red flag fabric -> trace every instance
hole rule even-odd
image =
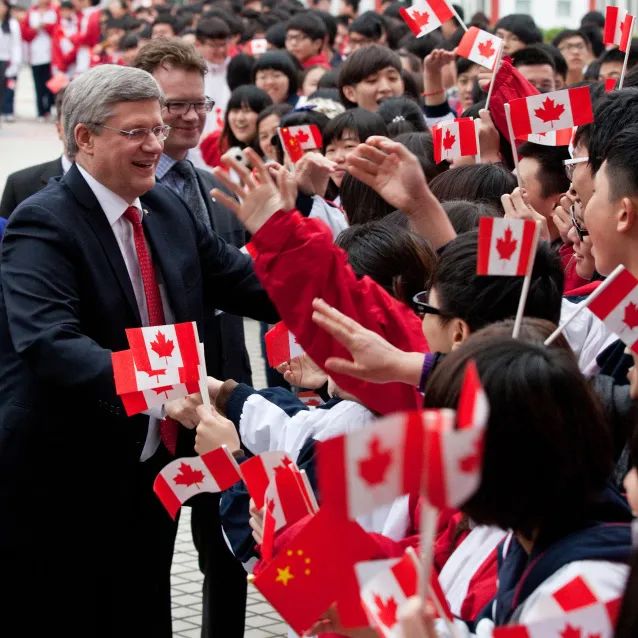
[[[200,391],[199,383],[196,381],[182,384],[163,386],[137,392],[133,392],[119,395],[128,416],[132,416],[163,405],[168,402]]]
[[[470,361],[467,365],[464,372],[464,377],[457,412],[456,422],[458,430],[470,428],[476,425],[484,428],[487,424],[489,413],[489,406],[487,397],[481,383],[477,367],[475,361]]]
[[[603,37],[603,41],[605,45],[617,45],[620,51],[626,52],[632,36],[632,29],[634,17],[625,10],[621,10],[618,6],[606,6],[605,23]]]
[[[439,123],[432,127],[435,163],[439,163],[444,160],[451,161],[460,157],[477,155],[480,154],[478,136],[478,126],[480,121],[467,117]]]
[[[491,70],[494,70],[499,50],[503,45],[502,39],[488,32],[475,27],[470,27],[461,40],[456,50],[456,54],[472,61]]]
[[[246,53],[254,57],[258,57],[266,52],[268,48],[268,43],[266,38],[254,38],[247,43],[245,49]]]
[[[590,310],[604,322],[606,327],[635,352],[638,353],[638,280],[622,266],[602,283],[595,292],[595,296],[588,306]]]
[[[182,504],[194,495],[206,492],[216,493],[224,490],[240,480],[239,466],[226,447],[223,446],[201,456],[176,459],[164,467],[154,480],[153,489],[173,520]]]
[[[536,249],[537,235],[536,222],[529,220],[510,219],[500,218],[481,218],[479,222],[479,229],[477,271],[477,275],[508,276],[525,276],[533,265]]]
[[[321,150],[322,146],[322,137],[319,128],[313,124],[308,125],[303,125],[278,128],[278,132],[282,145],[286,151],[291,161],[295,163],[304,156],[304,151],[309,150]]]
[[[616,78],[607,78],[604,83],[605,91],[607,93],[611,92],[611,91],[615,90],[618,83],[618,79]]]
[[[265,334],[265,338],[266,352],[269,365],[274,368],[286,362],[295,357],[301,356],[304,352],[293,334],[288,330],[283,322],[279,322]]]
[[[569,146],[572,140],[575,129],[574,127],[548,132],[528,135],[526,139],[532,143],[548,146]]]
[[[542,133],[591,123],[594,118],[590,92],[588,87],[578,87],[516,99],[510,102],[512,125],[515,139],[525,139],[530,133]]]
[[[403,494],[418,492],[421,480],[423,459],[423,412],[414,412],[396,414],[379,420],[374,424],[364,429],[323,441],[318,445],[318,474],[322,506],[342,516],[353,519],[391,502]]]
[[[446,0],[419,0],[407,8],[400,8],[401,15],[414,35],[418,37],[424,36],[440,27],[445,22],[454,17],[454,13]]]
[[[274,477],[276,467],[283,467],[294,462],[291,459],[285,452],[277,451],[267,451],[242,463],[240,469],[242,479],[246,485],[247,489],[257,508],[260,509],[264,506],[265,500],[265,493],[270,482]]]

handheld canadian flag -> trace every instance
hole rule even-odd
[[[632,36],[632,29],[634,17],[626,11],[621,10],[615,6],[606,6],[606,12],[603,39],[604,45],[618,45],[620,52],[626,52]]]
[[[476,426],[481,427],[485,427],[487,423],[489,415],[489,405],[487,397],[481,383],[476,363],[472,360],[466,366],[457,411],[456,425],[459,430],[470,428]]]
[[[541,145],[550,146],[569,146],[573,138],[575,128],[567,128],[554,131],[544,132],[546,133],[531,134],[526,138],[529,142]]]
[[[444,160],[450,161],[460,157],[478,155],[480,152],[478,138],[478,126],[480,121],[469,117],[444,122],[434,125],[432,129],[434,150],[435,163],[439,163]]]
[[[588,306],[590,310],[603,321],[608,329],[619,337],[634,352],[638,353],[638,280],[626,268],[620,268],[614,276],[609,276],[601,286],[595,291],[597,294]]]
[[[424,36],[440,27],[445,22],[454,17],[454,13],[446,0],[419,0],[407,8],[400,8],[401,15],[414,35],[418,37]]]
[[[247,43],[246,48],[246,53],[254,57],[260,56],[266,52],[268,47],[268,43],[266,38],[254,38]]]
[[[190,381],[183,384],[170,385],[134,392],[119,395],[128,416],[132,416],[163,405],[167,402],[201,391],[198,381]]]
[[[265,338],[266,352],[269,365],[274,368],[296,357],[300,356],[305,353],[294,336],[286,327],[283,322],[279,322],[265,334]]]
[[[129,343],[136,368],[143,371],[154,371],[171,368],[184,368],[188,371],[194,371],[199,377],[199,340],[196,323],[191,321],[185,323],[126,329],[126,335]]]
[[[328,508],[342,516],[353,519],[391,502],[403,494],[418,492],[422,475],[423,453],[423,412],[409,412],[396,414],[379,420],[370,427],[323,441],[318,446],[318,473],[322,508]]]
[[[182,504],[194,495],[206,492],[217,493],[226,489],[241,479],[238,465],[225,445],[201,456],[177,459],[165,466],[157,476],[153,485],[154,491],[170,515],[174,519]]]
[[[498,55],[499,50],[503,45],[502,39],[488,32],[475,27],[470,27],[465,33],[456,50],[456,54],[472,61],[481,66],[494,70]]]
[[[594,118],[589,87],[579,87],[515,99],[510,102],[512,127],[516,139],[526,139],[531,133],[541,133],[573,127],[593,122]]]
[[[292,162],[295,163],[304,156],[304,151],[309,150],[317,150],[322,148],[322,136],[318,127],[313,124],[308,125],[303,125],[278,128],[278,134],[282,144]]]
[[[533,265],[536,249],[537,237],[536,222],[527,220],[482,217],[479,224],[477,275],[508,276],[525,276]]]
[[[269,484],[274,477],[276,467],[285,467],[293,462],[285,452],[277,451],[267,451],[242,463],[240,467],[241,477],[246,485],[247,489],[257,508],[260,509],[264,506],[266,490]]]

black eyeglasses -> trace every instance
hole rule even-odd
[[[442,314],[441,310],[430,305],[429,303],[429,291],[422,291],[414,295],[412,300],[417,314],[421,317],[423,317],[428,314],[438,315],[441,316]]]
[[[207,97],[203,100],[194,102],[182,101],[168,101],[164,103],[164,106],[170,114],[177,115],[187,115],[192,107],[196,113],[201,114],[211,112],[215,104],[213,99]]]
[[[570,206],[570,216],[572,224],[581,242],[583,241],[584,237],[588,236],[589,234],[588,230],[583,226],[581,224],[580,220],[577,219],[575,213],[575,205]]]

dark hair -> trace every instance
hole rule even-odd
[[[310,105],[315,98],[325,99],[334,101],[338,106],[343,106],[340,102],[340,98],[338,89],[334,88],[322,88],[318,86],[316,90],[307,97],[307,105]]]
[[[427,129],[423,113],[417,104],[411,99],[404,97],[391,97],[382,101],[377,112],[383,119],[387,126],[389,136],[393,138],[402,133],[417,132],[425,132]]]
[[[400,57],[406,60],[409,64],[409,70],[413,73],[422,73],[423,69],[422,61],[414,54],[406,49],[401,49],[397,51]]]
[[[224,125],[220,139],[220,146],[227,148],[238,146],[242,148],[249,146],[254,147],[257,135],[251,144],[247,144],[237,140],[232,131],[229,124],[229,114],[232,109],[240,109],[245,106],[249,107],[252,111],[258,114],[265,108],[272,105],[272,101],[268,94],[254,86],[250,85],[242,85],[233,90],[230,96],[227,106],[224,121]]]
[[[619,133],[611,139],[605,151],[605,159],[607,163],[607,169],[606,173],[610,184],[609,194],[610,198],[615,200],[624,197],[635,196],[638,192],[638,167],[635,162],[638,155],[638,122],[634,121],[631,125],[620,129]]]
[[[383,46],[377,44],[373,44],[357,50],[350,56],[346,60],[342,65],[339,72],[338,86],[343,104],[350,107],[357,106],[348,100],[343,92],[343,87],[356,85],[367,77],[388,67],[392,67],[400,73],[402,69],[400,57],[394,52]]]
[[[211,18],[216,18],[222,20],[227,26],[229,35],[242,35],[244,30],[244,26],[243,22],[239,16],[234,14],[231,10],[227,10],[217,5],[215,8],[207,9],[202,17],[203,20],[207,20]],[[217,38],[225,36],[207,35],[205,37]]]
[[[348,28],[349,33],[354,32],[360,34],[369,40],[377,42],[386,34],[386,27],[382,17],[378,15],[375,11],[366,11],[354,19],[350,24]]]
[[[250,84],[252,80],[252,72],[255,61],[253,57],[245,53],[240,53],[229,60],[226,74],[226,78],[229,89],[232,91],[239,86],[243,85]]]
[[[478,201],[490,203],[502,211],[501,196],[510,193],[515,189],[517,184],[515,176],[501,164],[477,164],[472,165],[456,167],[442,173],[434,179],[430,185],[432,192],[442,202],[461,199],[472,201]]]
[[[441,203],[455,231],[459,235],[477,229],[481,217],[503,217],[502,212],[491,204],[483,202],[474,202],[466,200],[453,200]]]
[[[290,18],[286,25],[286,32],[292,29],[300,31],[306,35],[312,40],[323,40],[327,34],[327,29],[322,19],[312,11],[305,11],[296,14]]]
[[[354,13],[358,13],[359,10],[360,0],[343,0],[344,4],[351,7]]]
[[[593,25],[601,29],[604,27],[605,21],[605,16],[599,11],[590,11],[583,15],[581,19],[581,27],[587,25]]]
[[[337,32],[337,23],[336,18],[329,13],[325,11],[319,10],[314,10],[314,12],[323,22],[327,32],[328,44],[331,49],[334,44],[336,38]]]
[[[588,144],[590,163],[593,175],[598,171],[604,160],[609,144],[616,135],[618,131],[622,131],[638,121],[638,88],[628,88],[620,91],[614,91],[603,96],[594,105],[594,119],[595,123],[590,130],[590,136]]]
[[[584,523],[589,509],[603,490],[612,467],[611,442],[599,402],[579,370],[574,354],[562,348],[547,348],[542,345],[504,337],[485,337],[479,333],[471,337],[442,361],[431,375],[426,388],[425,401],[427,407],[453,408],[457,406],[464,369],[471,360],[475,362],[490,405],[490,412],[485,437],[481,483],[477,491],[460,509],[479,525],[493,525],[518,532],[531,540],[536,532],[539,543],[546,543]]]
[[[518,151],[519,157],[534,159],[538,162],[539,166],[537,177],[541,187],[541,196],[545,198],[558,193],[566,193],[570,186],[570,182],[566,175],[563,160],[568,160],[571,156],[567,146],[559,146],[555,147],[536,144],[528,142],[519,146]]]
[[[324,153],[327,146],[334,140],[340,140],[345,131],[350,131],[356,135],[360,143],[366,142],[367,138],[373,135],[387,136],[388,132],[385,124],[380,114],[371,112],[357,107],[340,114],[331,119],[326,125],[323,131],[323,143]]]
[[[423,132],[415,132],[403,133],[394,137],[393,140],[402,144],[417,157],[427,181],[430,182],[438,175],[445,170],[442,166],[437,166],[434,162],[434,155],[432,135],[429,131]]]
[[[256,123],[257,127],[263,120],[271,115],[276,115],[280,117],[280,119],[285,115],[291,112],[293,108],[290,104],[284,103],[277,104],[273,104],[265,108],[259,113]]]
[[[225,39],[230,37],[231,32],[227,22],[218,17],[208,17],[199,20],[195,32],[196,38],[199,42],[203,42],[208,39]]]
[[[279,51],[268,51],[258,58],[254,64],[252,71],[252,82],[254,83],[258,71],[268,70],[271,69],[284,73],[288,79],[289,83],[288,92],[288,98],[292,95],[296,95],[299,85],[299,68],[295,59],[285,50]]]
[[[321,77],[318,82],[317,89],[334,89],[338,92],[335,99],[339,100],[338,87],[338,70],[333,69],[326,71]]]
[[[579,30],[586,35],[590,42],[593,54],[598,57],[605,49],[605,46],[603,42],[602,31],[597,27],[591,24],[581,26]]]
[[[347,252],[349,263],[358,277],[369,276],[390,294],[410,306],[414,295],[427,287],[436,262],[436,257],[428,243],[417,234],[393,224],[388,224],[383,220],[376,220],[350,227],[340,233],[336,240],[336,244]]]
[[[457,57],[455,63],[456,67],[457,75],[459,75],[466,72],[474,66],[481,67],[477,63],[467,58]]]
[[[358,225],[378,219],[382,218],[395,210],[395,207],[389,204],[379,195],[373,189],[351,175],[346,173],[343,178],[339,191],[341,205],[346,214],[348,221],[351,226]]]
[[[278,23],[268,28],[265,34],[266,39],[268,43],[277,49],[283,50],[285,46],[286,31],[286,27],[285,23]]]
[[[131,65],[152,74],[160,67],[168,66],[188,71],[197,71],[203,77],[208,70],[204,59],[194,46],[188,44],[177,38],[171,39],[157,38],[151,40],[140,49]]]
[[[471,231],[460,235],[446,245],[441,253],[438,267],[433,277],[432,286],[436,291],[443,322],[456,317],[466,321],[472,333],[491,323],[515,316],[523,284],[523,277],[477,276],[476,265],[478,246],[478,231]],[[546,319],[557,324],[560,318],[563,284],[563,273],[559,258],[547,243],[541,241],[536,252],[529,294],[525,309],[525,315]]]
[[[567,76],[568,68],[564,57],[558,49],[552,45],[545,43],[540,43],[533,46],[539,49],[543,50],[551,56],[554,64],[555,72],[565,80]]]
[[[519,50],[515,52],[511,55],[513,67],[516,67],[528,65],[550,65],[554,71],[555,69],[555,65],[553,57],[544,49],[537,45],[532,45]]]
[[[581,30],[564,29],[555,36],[552,41],[552,45],[559,48],[562,41],[571,38],[576,37],[580,37],[589,48],[591,48],[591,43],[588,36]]]
[[[542,33],[537,26],[534,20],[528,14],[511,14],[503,17],[496,24],[494,30],[503,29],[512,33],[518,37],[523,42],[528,45],[543,42]]]
[[[606,63],[624,63],[625,53],[621,52],[617,47],[604,52],[597,60],[600,66]],[[634,67],[638,61],[638,42],[632,41],[629,48],[628,62],[627,69]]]
[[[435,49],[444,47],[444,41],[442,35],[435,31],[421,37],[417,38],[411,33],[406,34],[399,42],[397,48],[403,48],[412,53],[422,60]]]
[[[159,14],[153,23],[152,27],[159,25],[165,24],[170,25],[172,29],[174,34],[178,34],[179,30],[178,22],[176,18],[169,14]]]
[[[130,50],[135,49],[139,46],[140,38],[134,33],[127,33],[121,37],[118,43],[117,47],[119,51],[126,51]]]

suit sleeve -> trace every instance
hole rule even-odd
[[[80,318],[80,301],[79,269],[75,259],[75,246],[71,231],[63,227],[52,212],[37,205],[28,205],[20,208],[12,217],[3,239],[0,274],[10,336],[15,350],[28,364],[42,382],[76,392],[81,396],[111,405],[122,406],[115,394],[110,351],[104,348],[83,333]]]
[[[13,211],[17,206],[18,203],[16,199],[15,186],[15,182],[12,175],[10,175],[5,185],[0,203],[0,217],[8,218]]]
[[[418,316],[402,303],[391,296],[369,277],[358,279],[348,263],[345,252],[334,245],[330,232],[322,222],[302,217],[299,213],[279,211],[254,235],[252,240],[256,250],[255,270],[288,328],[297,338],[302,347],[316,363],[325,369],[325,360],[332,356],[351,358],[348,351],[312,321],[312,300],[318,296],[365,327],[376,332],[401,350],[426,352],[427,347]],[[331,374],[337,384],[358,398],[367,407],[382,414],[417,408],[422,405],[422,397],[416,388],[400,383],[372,384],[345,375]]]

